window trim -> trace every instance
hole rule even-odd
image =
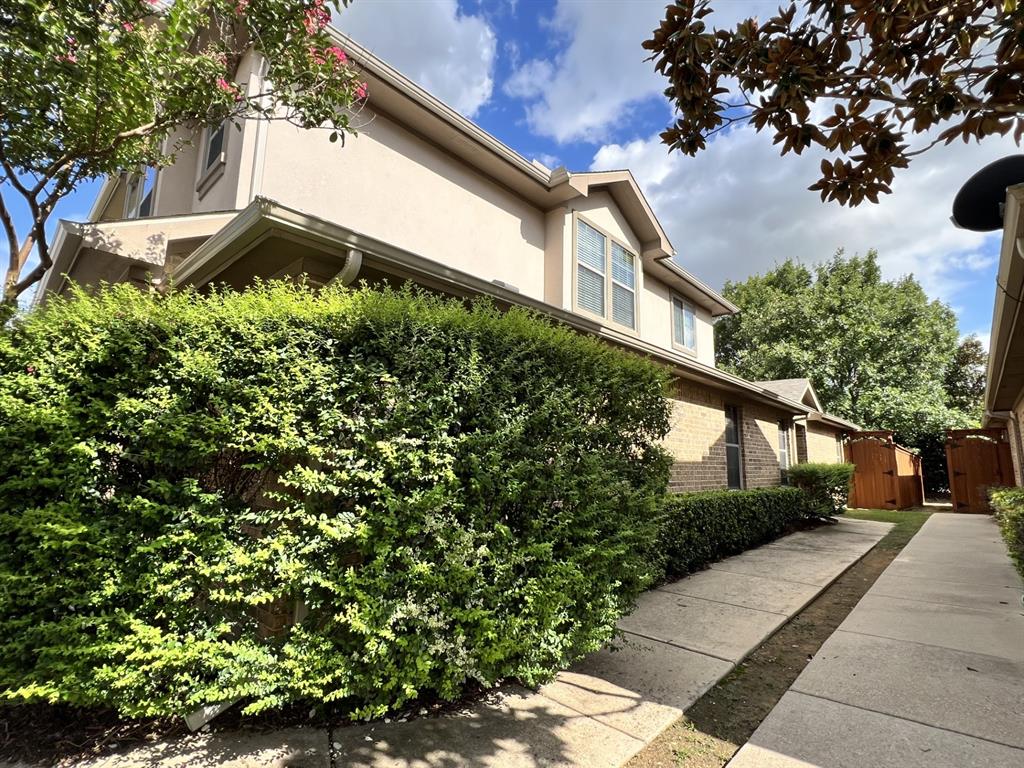
[[[672,345],[674,349],[688,354],[693,356],[697,356],[699,343],[697,329],[697,315],[696,306],[694,303],[675,291],[670,291],[670,329]],[[694,319],[694,347],[688,347],[683,343],[677,342],[675,336],[675,305],[676,299],[684,305],[684,312],[687,307],[692,311]],[[685,315],[684,317],[684,341],[685,339]]]
[[[148,166],[142,166],[137,171],[126,173],[125,178],[125,195],[123,215],[124,219],[133,220],[151,217],[155,209],[158,186],[161,176],[159,168]],[[150,212],[145,216],[141,216],[139,212],[145,199],[145,184],[149,172],[153,172],[153,183],[150,193]]]
[[[746,489],[745,474],[743,427],[742,409],[738,406],[730,403],[726,403],[723,410],[726,414],[730,408],[735,413],[737,443],[729,443],[727,440],[727,430],[723,430],[723,441],[726,451],[726,476],[727,490],[742,490]],[[737,449],[739,484],[737,488],[733,488],[728,485],[728,449],[734,445]]]
[[[574,312],[600,321],[616,330],[635,336],[640,335],[640,298],[642,282],[642,271],[640,258],[631,245],[616,237],[574,209],[572,213],[572,244],[571,263],[572,307]],[[605,239],[603,287],[605,314],[600,315],[579,304],[578,295],[578,270],[579,266],[578,249],[578,240],[579,220],[602,235]],[[634,267],[634,285],[632,289],[612,277],[612,246],[613,242],[633,257]],[[617,285],[633,293],[633,327],[619,323],[613,319],[612,285]],[[586,268],[596,271],[584,264]]]
[[[207,193],[224,174],[229,144],[230,129],[233,124],[229,119],[225,119],[222,123],[215,128],[209,125],[204,127],[197,160],[197,173],[196,192],[200,200]],[[224,128],[219,156],[210,164],[206,166],[206,161],[209,154],[209,143],[214,131],[219,129]]]
[[[784,471],[789,469],[792,465],[791,456],[791,434],[790,425],[784,420],[779,420],[778,425],[778,439],[779,443],[778,450],[780,469]],[[785,455],[785,464],[782,463],[783,455]],[[785,442],[785,449],[783,446],[783,439]]]

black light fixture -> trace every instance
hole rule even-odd
[[[1001,229],[1003,225],[1003,209],[1005,202],[1007,188],[1014,185],[1024,183],[1024,153],[1008,156],[987,165],[972,176],[961,188],[954,199],[952,213],[952,221],[957,227],[973,231],[984,232]]]

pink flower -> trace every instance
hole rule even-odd
[[[28,374],[33,375],[37,372],[34,366],[28,365],[30,366],[26,366],[26,369],[25,369]]]
[[[145,0],[145,2],[149,5],[153,7],[155,7],[159,4],[160,0]]]
[[[338,64],[344,64],[347,60],[347,56],[343,50],[336,46],[328,47],[325,52],[333,56]]]
[[[217,88],[226,93],[237,95],[237,87],[222,77],[217,77],[216,84]]]
[[[250,0],[237,0],[236,4],[235,9],[236,14],[241,15],[246,11]]]
[[[355,94],[357,99],[361,100],[366,98],[368,91],[368,87],[366,83],[359,83],[355,89]]]
[[[134,24],[130,22],[124,22],[121,27],[127,32],[132,32],[134,29]]]
[[[314,5],[306,10],[304,16],[303,24],[307,33],[311,35],[315,34],[325,27],[328,23],[330,19],[330,13],[324,6],[323,0],[314,0]]]

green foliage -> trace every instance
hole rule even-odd
[[[49,263],[45,223],[57,202],[87,179],[165,165],[206,126],[256,117],[287,120],[304,128],[324,127],[336,136],[351,132],[350,110],[365,94],[365,84],[324,28],[331,13],[321,0],[106,0],[23,0],[5,4],[0,37],[0,215],[6,233],[10,260],[2,300],[9,303],[41,277]],[[235,81],[240,63],[253,49],[267,60],[266,78],[250,80],[246,70]],[[29,225],[20,234],[14,228],[15,202],[27,209]],[[41,264],[24,277],[20,275],[33,248],[37,248]],[[272,92],[260,87],[272,81]]]
[[[668,428],[665,371],[642,359],[551,324],[526,310],[507,311],[409,292],[305,288],[272,282],[241,293],[151,295],[123,285],[67,300],[53,298],[0,335],[0,696],[6,702],[39,701],[116,707],[123,715],[181,714],[204,704],[241,697],[250,713],[297,701],[332,702],[359,717],[377,716],[427,692],[455,698],[469,680],[486,686],[511,676],[533,684],[609,639],[637,594],[656,579],[657,506],[667,481],[668,458],[657,444]],[[300,605],[302,619],[279,635],[261,630],[258,611]]]
[[[733,27],[715,27],[714,8],[728,7],[731,16],[738,4],[727,0],[676,0],[665,8],[665,18],[642,46],[652,52],[655,68],[670,81],[666,91],[676,110],[675,122],[660,135],[664,144],[692,156],[706,147],[708,138],[748,119],[756,131],[769,131],[782,154],[812,149],[840,157],[821,160],[821,178],[809,187],[827,200],[854,205],[890,192],[895,172],[938,143],[1012,134],[1018,145],[1024,133],[1024,82],[1018,66],[1024,52],[1024,3],[986,0],[839,3],[820,0],[798,0],[740,21]]]
[[[727,283],[722,293],[741,308],[740,314],[720,319],[715,325],[716,352],[720,366],[753,381],[809,376],[826,410],[867,428],[894,430],[897,442],[917,450],[922,455],[927,490],[938,491],[947,486],[943,448],[945,429],[975,427],[979,409],[977,403],[967,412],[961,407],[978,363],[975,354],[960,345],[955,315],[946,304],[929,299],[915,279],[909,276],[892,281],[883,281],[875,252],[848,258],[840,251],[829,261],[811,268],[789,260],[770,272],[739,283]]]
[[[851,481],[855,470],[855,465],[847,463],[804,463],[794,465],[787,470],[787,481],[807,494],[809,507],[817,516],[829,517],[840,513],[846,507],[849,495]]]
[[[1019,572],[1024,576],[1024,489],[1018,488],[991,488],[989,492],[990,500],[995,512],[995,516],[1010,554]]]
[[[767,542],[783,534],[793,524],[809,516],[806,496],[800,489],[789,487],[775,487],[752,490],[699,492],[667,496],[662,509],[661,550],[667,561],[667,572],[671,575],[681,576],[701,568],[713,562]]]
[[[988,355],[980,339],[974,333],[961,340],[951,364],[947,369],[944,383],[950,406],[974,418],[979,424],[983,410],[983,401]]]

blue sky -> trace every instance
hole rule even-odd
[[[573,170],[632,168],[685,266],[714,286],[766,270],[790,255],[810,264],[828,258],[840,247],[851,253],[877,248],[887,278],[913,272],[931,295],[949,303],[957,313],[963,333],[977,332],[988,341],[999,238],[956,230],[948,221],[952,198],[963,181],[984,164],[1017,150],[1010,139],[992,138],[981,144],[935,148],[898,174],[893,193],[878,205],[851,210],[822,202],[805,188],[816,180],[821,154],[779,157],[769,137],[741,127],[717,138],[696,159],[668,153],[656,136],[672,119],[662,80],[645,59],[641,44],[662,17],[663,0],[357,0],[334,17],[337,26],[526,157]],[[771,14],[778,1],[718,0],[711,24],[731,26],[743,16]],[[57,215],[78,220],[87,214],[97,187],[91,184],[61,204]]]

